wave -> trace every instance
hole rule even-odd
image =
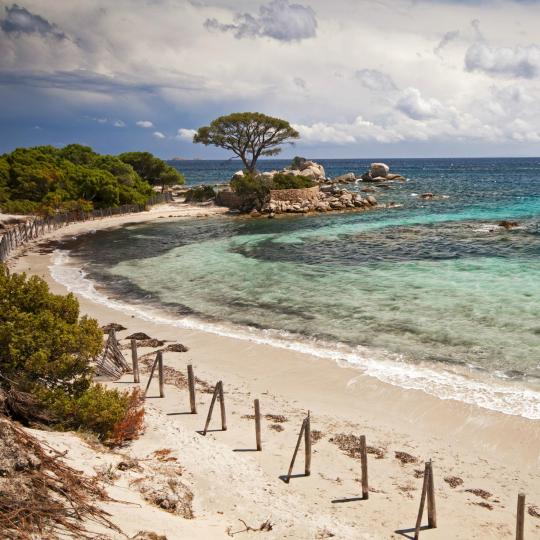
[[[386,383],[406,389],[419,390],[443,400],[456,400],[506,414],[520,416],[534,420],[540,420],[540,392],[515,383],[504,384],[486,375],[484,380],[480,373],[457,373],[445,368],[407,362],[399,355],[377,351],[359,346],[353,348],[345,345],[304,338],[289,332],[214,323],[192,317],[172,318],[159,311],[111,298],[98,290],[82,269],[70,263],[69,250],[54,250],[53,262],[49,269],[54,280],[72,292],[87,299],[124,313],[129,313],[143,320],[188,329],[197,330],[308,354],[316,357],[333,360],[339,367],[355,367],[365,374]]]

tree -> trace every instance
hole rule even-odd
[[[132,166],[136,173],[144,180],[153,185],[158,185],[162,187],[163,192],[165,185],[184,184],[184,176],[174,168],[168,165],[167,163],[148,152],[128,152],[118,155],[119,159]]]
[[[257,160],[261,156],[273,156],[279,154],[281,144],[292,143],[292,139],[298,139],[300,135],[287,121],[258,113],[244,112],[246,113],[235,113],[215,119],[210,125],[199,128],[193,139],[193,143],[201,143],[207,146],[211,145],[230,150],[241,159],[246,169],[251,173],[255,173]]]

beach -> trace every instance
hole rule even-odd
[[[121,451],[139,459],[148,459],[155,450],[171,449],[193,493],[193,520],[177,517],[142,502],[126,472],[109,487],[114,497],[143,505],[139,508],[119,503],[107,506],[114,522],[130,536],[143,528],[173,538],[226,538],[245,527],[240,520],[255,529],[269,519],[273,530],[237,533],[242,537],[287,538],[404,538],[414,526],[420,499],[424,462],[433,459],[438,528],[420,533],[425,538],[510,538],[514,535],[517,492],[527,494],[526,538],[540,534],[540,519],[534,516],[540,503],[540,422],[519,416],[504,414],[451,399],[440,399],[418,390],[409,390],[386,384],[335,361],[292,350],[189,328],[180,328],[122,312],[79,295],[82,312],[105,324],[116,322],[128,328],[118,334],[119,339],[133,332],[144,332],[153,338],[184,344],[190,350],[185,353],[165,352],[164,364],[185,374],[187,364],[192,364],[197,377],[211,386],[223,380],[228,430],[209,432],[204,438],[196,432],[202,429],[212,394],[198,391],[198,415],[188,415],[188,390],[166,383],[165,398],[157,398],[157,381],[152,381],[146,402],[147,414],[145,435]],[[208,217],[224,210],[207,207],[168,205],[154,207],[150,212],[70,225],[43,238],[41,243],[141,221]],[[286,474],[301,423],[309,410],[312,430],[320,431],[320,439],[313,445],[312,476],[292,478],[288,485],[278,477]],[[56,293],[65,294],[68,290],[52,278],[53,253],[34,244],[10,262],[12,270],[42,276]],[[67,460],[76,468],[121,459],[113,454],[96,452],[71,434],[41,434],[51,444],[68,450]],[[369,453],[370,499],[361,501],[360,460],[348,456],[331,440],[341,434],[364,435],[375,453]],[[263,452],[253,452],[255,441],[253,419],[243,417],[252,414],[254,398],[260,399],[262,415],[284,416],[280,422],[264,419],[262,428]],[[132,384],[128,374],[114,385],[127,390]],[[303,454],[299,454],[294,473],[303,471]],[[210,428],[219,427],[216,411]],[[409,458],[397,459],[395,453],[405,452]],[[445,480],[453,477],[463,480],[461,484]],[[141,386],[149,376],[143,372]],[[156,349],[141,349],[141,355]],[[269,426],[281,425],[282,432]]]

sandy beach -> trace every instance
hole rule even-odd
[[[201,331],[158,324],[80,297],[81,313],[90,315],[104,325],[115,321],[128,329],[117,334],[129,359],[126,336],[133,332],[144,332],[153,338],[186,345],[188,353],[164,352],[165,365],[184,374],[191,363],[198,378],[197,415],[190,415],[187,389],[170,374],[163,399],[158,397],[157,380],[152,381],[146,402],[146,431],[139,440],[113,453],[68,433],[33,432],[56,448],[67,451],[66,460],[76,468],[91,472],[115,469],[107,489],[112,497],[125,502],[106,505],[114,523],[130,537],[142,530],[155,531],[171,540],[185,538],[317,538],[370,539],[411,538],[420,499],[424,462],[433,459],[438,528],[421,532],[421,538],[446,539],[514,538],[517,492],[525,492],[527,499],[525,538],[540,538],[540,422],[495,412],[453,400],[441,400],[421,392],[388,385],[334,362],[301,353]],[[153,207],[149,212],[75,224],[56,231],[27,246],[10,261],[10,269],[43,277],[54,292],[64,294],[68,291],[51,277],[52,252],[39,246],[50,241],[125,224],[161,219],[206,218],[226,211],[222,208],[171,204]],[[141,478],[164,478],[181,470],[181,479],[193,494],[193,518],[178,516],[146,503],[140,492]],[[301,423],[309,410],[312,430],[316,431],[310,477],[295,477],[288,485],[280,479],[287,471]],[[369,500],[361,500],[360,461],[344,453],[336,443],[340,434],[365,435],[369,448]],[[204,388],[223,380],[228,429],[220,432],[217,410],[206,438],[196,432],[203,428],[211,396]],[[252,419],[254,398],[261,400],[263,452],[256,452],[254,424]],[[138,468],[117,469],[126,455],[141,461]],[[126,390],[134,385],[128,374],[113,385]],[[303,472],[303,456],[300,452],[294,473]],[[141,386],[146,385],[148,368],[142,368]],[[256,530],[268,520],[272,530]],[[106,532],[112,538],[126,538],[119,533]],[[156,349],[142,348],[140,354],[151,354]]]

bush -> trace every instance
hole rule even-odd
[[[216,194],[212,186],[205,185],[203,186],[198,186],[190,189],[186,192],[185,199],[186,202],[202,202],[207,201],[214,198]]]
[[[99,355],[103,347],[103,333],[95,320],[79,316],[79,303],[71,293],[66,296],[51,294],[45,281],[35,276],[29,278],[24,274],[9,274],[4,265],[0,266],[0,390],[21,392],[31,397],[33,407],[35,401],[58,427],[87,430],[96,434],[104,440],[112,436],[120,423],[129,415],[134,403],[129,394],[118,392],[93,383],[91,361]],[[19,416],[24,416],[24,403],[18,409]]]
[[[303,176],[296,176],[290,173],[277,173],[272,178],[262,175],[254,175],[246,174],[234,178],[231,182],[231,188],[242,198],[243,202],[241,210],[248,211],[255,209],[260,210],[265,203],[269,200],[271,190],[276,189],[297,189],[313,187],[316,184],[308,178]]]

